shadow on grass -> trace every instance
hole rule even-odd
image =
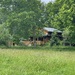
[[[75,47],[69,46],[53,46],[55,47],[51,47],[49,48],[55,51],[75,51]]]
[[[29,47],[25,46],[20,46],[12,47],[0,46],[0,49],[10,49],[14,50],[12,49],[21,50],[46,50],[59,51],[75,51],[75,47],[69,46],[51,46],[53,47],[47,46],[40,46],[32,47],[34,46]]]
[[[10,49],[14,50],[12,49],[20,50],[24,50],[22,49],[27,50],[39,50],[43,48],[40,46],[33,47],[32,45],[31,47],[25,46],[16,46],[10,47],[4,46],[0,46],[0,49]]]

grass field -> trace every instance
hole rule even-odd
[[[49,51],[46,47],[46,49],[0,49],[0,75],[75,75],[75,52],[73,49],[72,51],[68,50],[65,49],[65,51],[60,49],[61,50],[54,50],[50,49]]]

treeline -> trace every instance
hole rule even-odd
[[[29,38],[31,36],[35,36],[33,37],[37,36],[36,37],[41,35],[39,30],[41,29],[39,28],[48,27],[53,27],[63,31],[64,42],[65,41],[67,41],[71,43],[75,43],[75,0],[55,0],[54,2],[50,2],[47,4],[43,3],[39,0],[0,0],[0,41],[4,41],[6,42],[8,40],[12,40],[16,42],[17,44],[19,41],[19,40],[24,38],[25,39]]]

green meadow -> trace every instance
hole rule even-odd
[[[68,48],[64,48],[58,49],[58,47],[55,51],[55,48],[50,48],[52,49],[47,48],[43,48],[39,49],[40,48],[34,49],[35,48],[30,48],[20,49],[14,48],[12,49],[0,49],[0,75],[75,75],[75,52],[74,50],[75,48],[71,49],[71,51],[67,49],[70,49]]]

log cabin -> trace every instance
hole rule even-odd
[[[44,43],[42,45],[49,41],[51,39],[52,35],[52,33],[56,31],[57,35],[56,37],[58,37],[61,41],[63,39],[62,35],[62,31],[59,30],[54,28],[44,27],[44,28],[40,30],[43,32],[43,36],[41,36],[37,38],[35,38],[36,42],[39,41]],[[30,37],[30,41],[33,41],[33,37]]]
[[[46,39],[50,40],[52,36],[52,33],[55,32],[57,33],[56,38],[57,36],[60,40],[64,39],[62,37],[62,31],[59,30],[54,28],[45,27],[41,30],[44,32],[44,36],[42,36]]]

